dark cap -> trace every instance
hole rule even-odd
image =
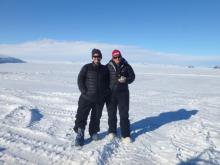
[[[98,54],[102,59],[102,54],[100,50],[95,48],[92,50],[92,56],[93,58],[94,54]]]

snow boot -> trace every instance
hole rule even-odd
[[[75,146],[83,146],[84,144],[84,129],[78,128],[78,130],[75,141]]]
[[[122,143],[127,144],[129,144],[133,142],[131,138],[132,137],[126,137],[122,138]]]

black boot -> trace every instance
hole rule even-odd
[[[78,128],[77,135],[75,141],[75,146],[83,146],[84,144],[84,129]]]

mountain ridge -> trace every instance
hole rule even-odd
[[[0,64],[7,63],[24,63],[26,62],[22,60],[14,57],[2,55],[0,55]]]

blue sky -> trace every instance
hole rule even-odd
[[[220,50],[219,46],[220,40],[220,1],[218,0],[126,0],[35,0],[0,0],[0,45],[9,44],[18,44],[45,39],[50,39],[58,41],[80,41],[111,44],[122,45],[136,46],[142,49],[166,53],[180,54],[186,56],[220,56]]]

